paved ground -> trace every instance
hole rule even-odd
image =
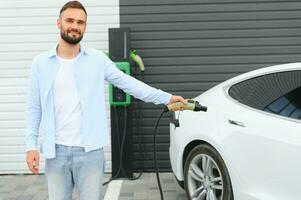
[[[47,188],[45,183],[45,179],[44,175],[0,175],[0,200],[47,200]],[[117,189],[113,188],[113,191],[120,192],[118,196],[118,200],[160,200],[159,191],[157,187],[156,176],[152,173],[144,173],[140,179],[135,181],[123,180],[121,182],[121,188]],[[161,173],[160,176],[164,194],[164,200],[185,200],[187,199],[184,192],[177,184],[174,179],[173,175],[170,173]],[[105,181],[109,179],[110,174],[105,174]],[[78,199],[75,191],[74,193],[74,200]],[[107,192],[107,187],[111,187],[112,183],[104,188]]]
[[[153,173],[144,173],[140,179],[133,181],[127,180],[123,182],[119,197],[119,200],[160,200],[159,192],[157,184],[156,175]],[[172,173],[160,173],[161,184],[164,196],[164,200],[187,200],[184,190],[180,188],[176,182]]]
[[[44,177],[45,176],[39,175],[1,175],[0,178],[0,200],[43,200],[47,199],[47,190],[45,186]]]

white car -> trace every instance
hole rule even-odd
[[[176,112],[170,124],[170,157],[172,169],[176,179],[185,187],[188,199],[201,200],[300,200],[301,182],[301,63],[292,63],[264,68],[240,75],[224,82],[193,99],[208,107],[207,112],[198,112],[186,111]]]

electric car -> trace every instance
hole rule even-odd
[[[291,63],[264,68],[243,74],[228,80],[208,90],[194,99],[207,108],[207,112],[180,111],[175,113],[170,124],[170,147],[169,151],[172,169],[178,182],[184,187],[189,199],[198,200],[300,200],[301,178],[301,63]]]

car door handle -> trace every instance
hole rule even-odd
[[[229,118],[228,122],[233,125],[244,127],[246,126],[241,122],[234,120],[230,120]]]

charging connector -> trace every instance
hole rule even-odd
[[[164,110],[166,112],[171,111],[174,109],[172,108],[179,107],[183,109],[183,110],[200,111],[205,111],[205,112],[207,111],[207,107],[206,106],[202,106],[199,102],[191,99],[187,99],[187,104],[181,103],[183,102],[178,102],[170,104],[167,105]]]

